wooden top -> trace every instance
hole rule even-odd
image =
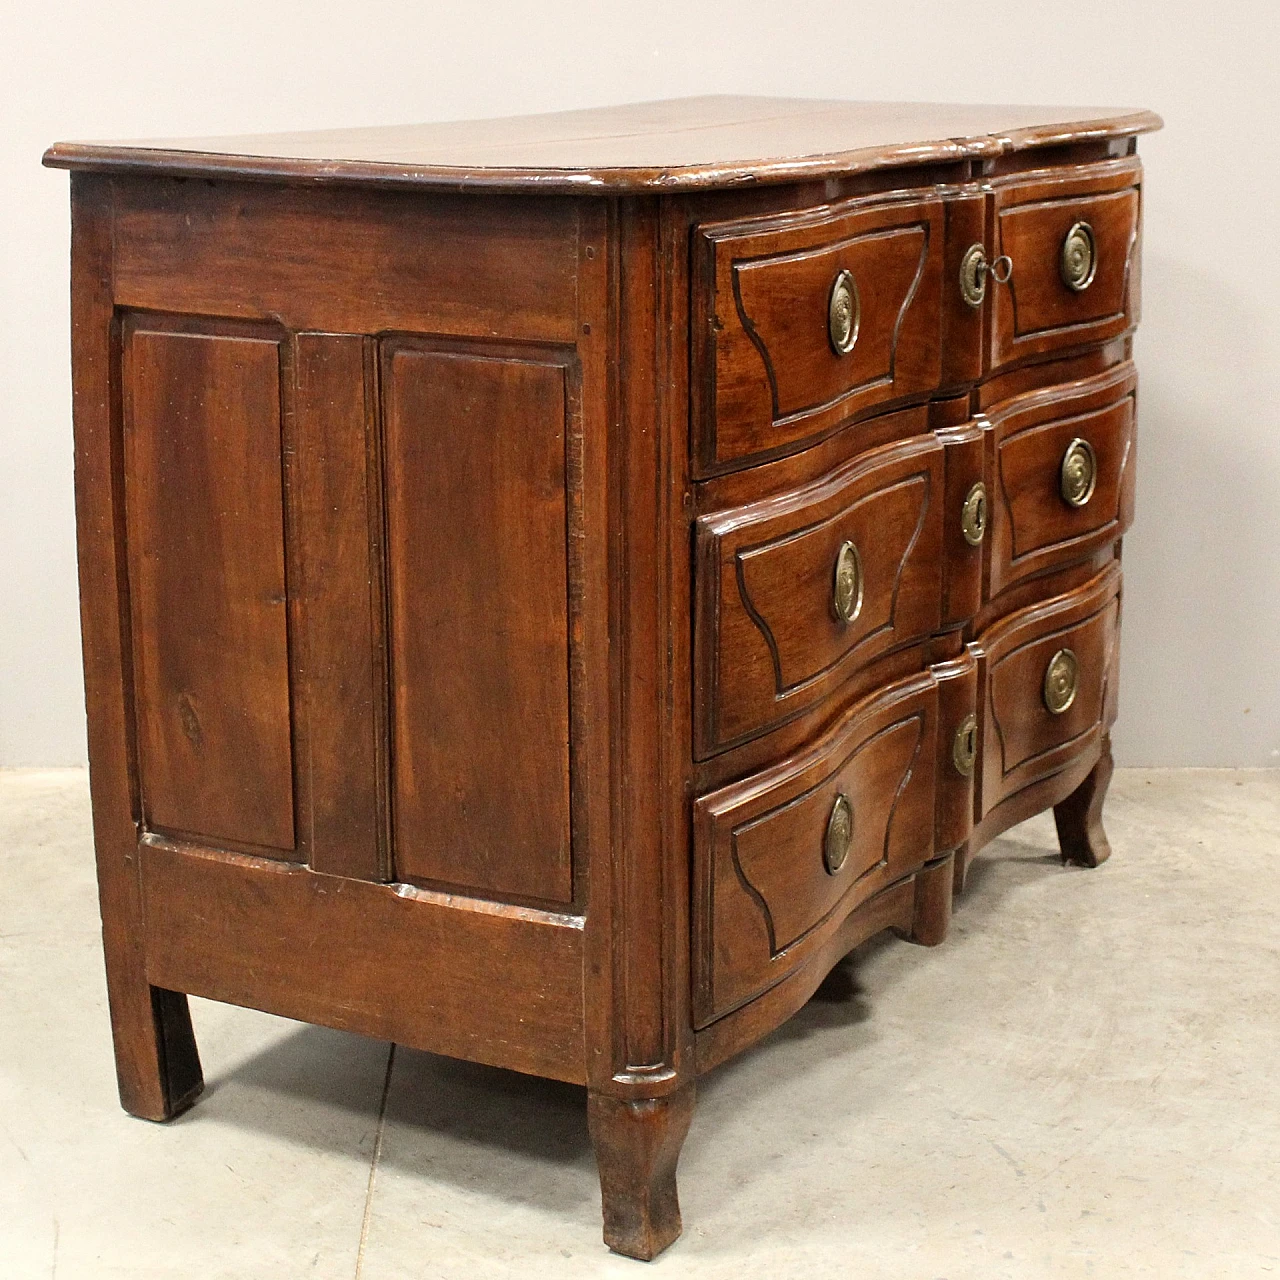
[[[1162,120],[1151,112],[1131,109],[856,102],[758,97],[708,96],[549,114],[471,121],[234,137],[56,144],[44,155],[46,165],[75,169],[146,171],[175,175],[548,192],[673,191],[809,179],[916,164],[992,157],[1026,148],[1135,134],[1160,128]]]

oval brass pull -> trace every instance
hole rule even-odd
[[[838,355],[845,355],[852,351],[857,340],[860,321],[860,301],[856,283],[850,270],[842,270],[836,276],[829,295],[828,320],[829,337],[833,348]]]
[[[964,500],[961,517],[961,529],[966,542],[971,546],[978,547],[984,539],[988,518],[987,491],[983,482],[979,481],[971,486]]]
[[[851,847],[853,830],[853,812],[851,802],[843,792],[836,797],[829,816],[824,839],[823,857],[826,873],[835,876],[845,862]]]
[[[952,758],[954,766],[961,776],[967,778],[973,775],[977,752],[977,720],[975,714],[969,713],[962,720],[956,730],[953,741]]]
[[[1081,292],[1088,288],[1095,278],[1097,264],[1097,253],[1095,236],[1092,227],[1086,222],[1077,220],[1068,231],[1064,239],[1060,255],[1060,274],[1065,285],[1073,291]]]
[[[1043,685],[1043,699],[1048,710],[1055,715],[1063,714],[1073,703],[1077,692],[1079,667],[1076,656],[1070,648],[1062,648],[1054,653],[1046,668]]]
[[[1092,447],[1086,439],[1075,437],[1069,444],[1063,456],[1060,468],[1060,494],[1067,504],[1076,508],[1084,507],[1092,497],[1096,487],[1097,473],[1096,456]]]
[[[864,590],[863,575],[860,556],[854,543],[847,540],[841,544],[835,560],[833,590],[833,606],[837,619],[846,624],[856,619],[862,607]]]

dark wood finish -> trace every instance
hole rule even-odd
[[[515,190],[577,194],[731,188],[747,183],[780,183],[949,161],[991,161],[1035,148],[1069,148],[1097,140],[1120,140],[1161,127],[1160,117],[1140,110],[887,103],[711,96],[513,118],[253,136],[118,143],[60,143],[45,154],[48,165],[225,178],[236,176],[321,183],[354,182],[444,189]]]
[[[616,1252],[642,1260],[649,1261],[680,1236],[682,1227],[676,1183],[677,1161],[693,1115],[694,1085],[691,1080],[676,1092],[657,1098],[626,1100],[593,1091],[588,1092],[588,1124],[598,1164],[601,1185],[605,1243]]]
[[[147,828],[182,832],[289,853],[295,848],[291,712],[288,675],[282,456],[280,341],[269,336],[152,328],[152,320],[129,321],[124,326],[122,373],[125,495],[142,813]]]
[[[954,854],[950,853],[924,867],[914,876],[913,914],[910,932],[901,935],[922,946],[938,946],[945,940],[951,916],[954,878],[953,860]]]
[[[555,913],[315,872],[301,866],[146,836],[140,848],[147,975],[156,985],[415,1047],[579,1084],[585,1083],[582,1007],[582,920]]]
[[[694,914],[694,1017],[700,1029],[777,981],[819,943],[823,923],[848,911],[932,857],[937,696],[935,679],[916,677],[855,708],[833,732],[803,755],[697,800],[694,809],[695,903]],[[833,874],[824,865],[824,837],[833,804],[841,794],[853,805],[853,838],[844,864]]]
[[[373,334],[395,331],[571,343],[579,336],[575,315],[579,206],[571,200],[434,196],[428,203],[401,193],[343,189],[317,190],[230,183],[199,184],[121,180],[117,211],[114,297],[118,306],[195,315],[272,317],[292,331]]]
[[[706,474],[818,438],[851,417],[933,389],[941,379],[939,332],[944,236],[943,202],[931,200],[855,201],[812,213],[776,215],[698,228],[693,264],[699,295],[695,305],[695,376],[703,393],[694,434],[701,440],[701,471]],[[834,282],[843,271],[853,278],[857,301],[856,341],[846,354],[835,350],[829,331],[829,302]]]
[[[1114,543],[1132,525],[1136,469],[1136,374],[1129,363],[1085,382],[1031,392],[1009,401],[991,414],[993,450],[988,594],[995,595],[1012,583]],[[1096,460],[1095,490],[1084,506],[1074,507],[1062,497],[1061,466],[1067,448],[1077,438],[1089,443]]]
[[[300,806],[301,839],[313,870],[380,881],[389,877],[386,668],[383,656],[384,619],[381,467],[374,340],[356,335],[302,334],[295,338],[294,452],[296,525],[309,531],[293,596],[297,643],[294,665],[295,707],[305,723],[304,806]]]
[[[566,451],[570,428],[565,368],[521,355],[436,350],[393,340],[382,345],[392,704],[393,843],[396,878],[561,902],[573,900],[569,821],[569,736]],[[536,751],[511,751],[513,735],[539,743]]]
[[[1100,821],[1116,707],[1121,538],[1132,517],[1141,181],[1133,135],[1159,124],[1149,113],[703,99],[542,118],[166,147],[59,145],[46,160],[71,168],[77,525],[92,791],[107,980],[121,1099],[131,1113],[164,1120],[191,1103],[203,1084],[185,997],[198,994],[586,1086],[609,1246],[651,1258],[680,1232],[675,1173],[698,1075],[748,1047],[798,1009],[849,950],[882,929],[936,946],[972,857],[1013,822],[1054,806],[1065,858],[1096,865],[1108,852]],[[1057,268],[1063,234],[1080,219],[1094,227],[1100,265],[1087,290],[1068,290]],[[973,244],[1013,259],[1012,277],[971,307],[960,294],[960,263]],[[1062,449],[1078,435],[1094,448],[1099,481],[1080,509],[1057,497]],[[838,356],[827,322],[837,272],[851,271],[860,299],[858,341]],[[836,552],[849,539],[862,557],[863,608],[846,623],[832,609]],[[1056,717],[1043,704],[1044,663],[1062,646],[1081,664],[1076,702]],[[977,482],[987,485],[989,526],[976,546],[963,537],[961,508]],[[847,845],[826,833],[840,795],[853,818]]]
[[[976,644],[985,696],[980,749],[982,763],[979,808],[984,813],[1005,797],[1060,768],[1085,747],[1096,748],[1115,711],[1114,685],[1118,662],[1120,570],[1115,562],[1087,586],[1018,611],[984,633]],[[1045,673],[1052,656],[1064,647],[1075,653],[1079,665],[1077,694],[1070,706],[1058,715],[1050,711],[1043,695]]]
[[[822,697],[857,665],[938,629],[941,593],[943,461],[941,444],[930,435],[860,458],[814,484],[789,494],[702,518],[697,529],[696,638],[699,726],[698,755],[704,755],[740,740]],[[834,571],[839,548],[848,540],[858,549],[862,579],[860,612],[845,622],[833,608]]]
[[[1138,319],[1137,257],[1140,222],[1140,166],[1134,158],[1068,172],[1048,172],[1008,179],[994,185],[995,252],[1010,257],[1013,265],[1009,285],[992,287],[992,337],[990,364],[994,368],[1066,348],[1107,341],[1132,328]],[[1076,293],[1064,283],[1060,270],[1061,248],[1068,231],[1078,221],[1087,221],[1096,238],[1096,275],[1088,288]]]
[[[155,1121],[167,1120],[189,1107],[203,1089],[203,1078],[185,994],[149,984],[142,934],[143,908],[138,866],[139,805],[126,559],[120,391],[117,333],[112,303],[112,246],[113,204],[110,183],[93,175],[77,175],[71,184],[72,246],[71,313],[75,340],[72,353],[77,539],[93,826],[109,1008],[121,1105],[131,1114]]]
[[[1109,736],[1104,736],[1100,758],[1087,777],[1068,797],[1054,806],[1054,816],[1064,861],[1087,867],[1097,867],[1110,856],[1111,850],[1101,822],[1101,811],[1114,768]]]

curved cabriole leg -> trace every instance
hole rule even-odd
[[[601,1187],[605,1243],[616,1252],[648,1262],[669,1245],[682,1233],[676,1179],[677,1160],[693,1114],[694,1090],[692,1082],[663,1098],[627,1101],[592,1091],[588,1095],[588,1122],[598,1164]]]
[[[1111,850],[1102,825],[1101,814],[1106,792],[1113,773],[1113,760],[1108,737],[1103,744],[1102,754],[1094,768],[1075,791],[1053,809],[1063,861],[1095,868],[1109,857]]]

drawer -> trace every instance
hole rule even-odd
[[[861,665],[890,650],[925,637],[939,627],[943,576],[944,446],[931,433],[864,454],[817,481],[788,493],[698,518],[695,534],[695,749],[699,759],[747,739],[820,700]]]
[[[1086,556],[1119,537],[1132,523],[1134,509],[1136,372],[1128,363],[1099,377],[1022,396],[997,408],[990,414],[993,482],[989,532],[991,546],[988,588],[992,596],[1014,582]]]
[[[979,749],[982,766],[978,804],[984,814],[1011,794],[1064,768],[1077,755],[1094,747],[1115,716],[1121,581],[1120,567],[1115,562],[1085,587],[1016,612],[987,630],[976,644],[983,697]]]
[[[937,198],[854,201],[811,211],[700,226],[694,234],[693,303],[695,470],[709,475],[810,443],[852,417],[936,388],[941,376],[940,332],[944,237],[943,202]]]
[[[732,1010],[785,976],[811,953],[853,908],[933,856],[938,692],[937,680],[928,672],[891,687],[850,710],[830,733],[806,753],[698,799],[694,807],[695,896],[693,922],[694,1016],[699,1027]]]
[[[1022,178],[997,184],[994,189],[994,254],[1008,257],[1012,265],[1008,285],[990,285],[992,370],[1068,348],[1108,341],[1134,326],[1138,320],[1140,199],[1140,166],[1136,160],[1124,160],[1069,173]]]

